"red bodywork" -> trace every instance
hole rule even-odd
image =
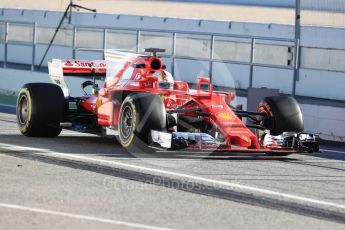
[[[263,148],[259,142],[257,135],[252,132],[234,112],[228,105],[235,99],[235,92],[222,92],[213,90],[213,86],[208,78],[202,77],[198,78],[197,83],[197,89],[189,89],[188,83],[181,81],[175,81],[172,89],[163,89],[159,88],[158,77],[151,73],[156,70],[152,70],[150,66],[153,60],[161,62],[159,58],[147,56],[141,56],[134,54],[122,60],[121,68],[111,77],[107,72],[107,78],[103,86],[96,95],[84,97],[78,105],[97,116],[99,125],[104,127],[115,128],[118,126],[121,103],[124,98],[120,96],[135,92],[146,92],[160,95],[165,105],[166,111],[174,110],[188,102],[184,109],[199,107],[204,112],[210,115],[203,118],[222,133],[225,139],[226,144],[223,148],[215,150],[225,152],[229,151],[260,152],[270,152],[274,151],[291,153],[297,151],[290,149],[285,149],[279,146],[275,146],[270,148]],[[94,74],[105,74],[106,70],[110,67],[111,63],[104,61],[76,61],[71,60],[63,62],[63,74],[84,74],[90,76]],[[196,112],[190,112],[188,116],[197,116]],[[114,101],[114,95],[120,95],[115,102]],[[163,63],[161,67],[158,71],[162,71]],[[206,86],[207,90],[203,90]]]

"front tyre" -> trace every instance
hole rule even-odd
[[[277,136],[285,132],[294,132],[298,133],[303,131],[304,127],[303,120],[303,116],[300,108],[297,102],[293,97],[287,96],[274,96],[270,97],[265,97],[258,107],[257,110],[258,113],[264,114],[264,117],[259,117],[260,123],[263,127],[269,130],[271,135]]]
[[[60,87],[56,85],[47,83],[30,83],[23,86],[18,96],[16,110],[17,120],[20,132],[24,135],[30,137],[55,137],[59,135],[62,129],[60,127],[60,123],[63,119],[64,107],[65,102],[63,93]]]
[[[153,130],[162,131],[166,129],[166,114],[163,102],[159,95],[152,94],[146,93],[137,93],[133,94],[130,94],[126,97],[121,106],[119,118],[119,141],[123,147],[132,152],[148,152],[148,146],[150,143],[150,131]]]

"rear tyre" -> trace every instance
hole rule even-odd
[[[303,116],[301,112],[300,108],[297,102],[293,97],[287,96],[274,96],[270,97],[263,98],[263,100],[259,105],[257,109],[258,113],[267,114],[263,117],[259,117],[262,126],[270,131],[270,135],[279,135],[285,132],[302,132],[304,128],[303,120]]]
[[[30,83],[23,86],[18,96],[16,110],[17,120],[20,132],[24,135],[30,137],[55,137],[59,135],[61,131],[60,124],[63,118],[65,102],[63,93],[60,87],[56,85],[47,83]]]
[[[132,152],[152,152],[148,146],[150,143],[150,130],[162,131],[166,130],[166,114],[164,105],[159,95],[152,94],[146,93],[137,93],[135,94],[131,94],[126,97],[121,106],[119,118],[119,141],[123,147]]]

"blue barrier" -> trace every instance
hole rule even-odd
[[[295,8],[296,0],[170,0],[168,1],[181,2],[202,3],[206,3],[229,4],[240,5],[261,6],[277,7],[290,8]],[[305,10],[319,10],[324,11],[341,12],[345,12],[345,2],[340,0],[317,0],[319,1],[311,0],[301,0],[301,8]]]
[[[211,3],[230,4],[247,5],[264,6],[280,7],[284,7],[293,8],[295,5],[295,0],[169,0],[171,1],[182,2],[186,2],[205,3]]]

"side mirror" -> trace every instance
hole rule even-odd
[[[197,81],[197,90],[200,95],[200,91],[209,91],[209,93],[208,97],[212,97],[213,91],[213,86],[209,78],[205,77],[199,77]]]
[[[103,88],[99,90],[98,94],[102,97],[106,97],[107,95],[107,89],[105,88]]]
[[[237,95],[233,92],[229,91],[226,96],[225,99],[226,104],[230,105],[235,98],[236,96]]]

